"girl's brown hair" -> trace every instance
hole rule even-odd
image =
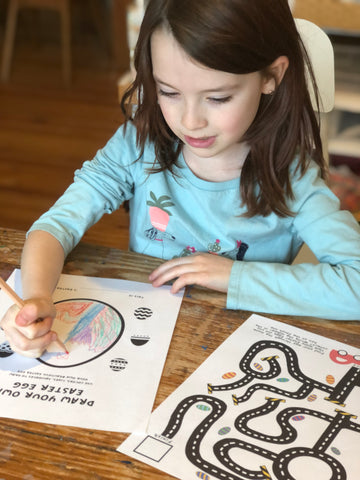
[[[249,142],[250,151],[242,170],[240,184],[242,199],[247,208],[246,216],[267,215],[273,212],[281,216],[291,215],[286,201],[293,197],[290,167],[298,154],[297,170],[304,174],[311,156],[319,166],[324,177],[326,170],[321,143],[318,120],[313,110],[306,82],[305,66],[316,91],[316,87],[310,62],[294,22],[287,0],[150,0],[146,9],[135,51],[134,64],[136,71],[136,78],[123,97],[121,105],[127,121],[131,120],[136,127],[138,144],[142,154],[147,140],[154,144],[157,164],[151,171],[172,170],[183,146],[167,125],[158,106],[156,88],[152,73],[151,49],[150,45],[152,33],[159,27],[166,27],[185,51],[198,62],[213,69],[236,74],[243,74],[258,71],[269,74],[268,67],[280,56],[288,56],[289,66],[282,80],[272,95],[263,95],[255,120],[241,140]],[[133,116],[131,106],[135,96],[137,107]]]

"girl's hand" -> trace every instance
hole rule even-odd
[[[195,284],[222,292],[227,292],[231,270],[233,264],[232,260],[225,257],[207,253],[196,253],[196,254],[167,261],[157,268],[150,274],[149,279],[154,287],[158,287],[169,281],[176,279],[172,285],[171,292],[176,293],[185,286]]]
[[[56,312],[55,308],[51,300],[45,299],[32,299],[25,302],[25,305],[20,309],[15,305],[10,307],[1,321],[0,324],[3,329],[13,351],[22,355],[33,358],[40,357],[49,344],[57,338],[56,333],[50,331]]]

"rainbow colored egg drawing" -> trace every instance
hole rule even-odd
[[[255,370],[256,369],[260,371],[264,370],[263,369],[262,365],[258,363],[254,363]]]
[[[197,472],[196,473],[197,477],[198,477],[203,480],[210,480],[210,477],[206,474],[203,472],[199,471]]]
[[[223,380],[224,379],[230,379],[236,376],[236,373],[234,372],[228,372],[222,375]]]
[[[340,450],[335,447],[331,447],[331,451],[336,455],[340,455],[341,454]]]
[[[121,314],[115,308],[104,302],[84,298],[68,299],[55,302],[57,313],[53,326],[54,330],[61,333],[62,340],[66,345],[71,355],[65,355],[55,356],[46,352],[41,358],[41,363],[51,366],[58,367],[72,367],[84,364],[91,361],[107,352],[112,346],[118,342],[124,332],[125,322]]]
[[[301,421],[305,419],[305,416],[301,415],[296,415],[298,416],[293,416],[292,419],[294,421]]]
[[[306,399],[310,402],[312,402],[316,400],[317,399],[317,395],[316,394],[312,394]]]
[[[289,381],[289,379],[284,377],[280,378],[278,378],[277,381],[280,382],[284,383]]]
[[[327,375],[326,378],[327,383],[331,385],[334,384],[335,380],[334,376],[332,375]]]
[[[210,407],[206,405],[200,404],[196,406],[199,410],[205,411],[209,411],[210,409]]]
[[[221,428],[218,432],[219,435],[224,435],[230,432],[231,428],[229,427],[225,427]]]

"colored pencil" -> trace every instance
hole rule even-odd
[[[10,286],[0,277],[0,288],[12,299],[15,304],[21,308],[24,306],[24,302]],[[53,342],[53,343],[57,344],[58,348],[68,354],[69,353],[64,343],[58,339]]]

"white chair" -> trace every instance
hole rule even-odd
[[[324,31],[312,22],[302,19],[295,19],[296,25],[311,61],[320,96],[320,107],[321,133],[325,156],[328,160],[328,153],[327,149],[328,143],[328,113],[333,110],[335,97],[335,80],[334,51],[330,39]],[[314,93],[311,83],[309,83],[311,97],[313,101],[313,107],[316,111],[317,109]]]
[[[334,52],[330,40],[324,31],[312,22],[301,19],[296,19],[295,22],[311,62],[319,92],[320,100],[320,117],[321,135],[325,157],[328,161],[328,152],[327,148],[328,142],[328,121],[327,114],[334,108],[335,86]],[[304,244],[293,263],[318,263],[317,259],[307,245]],[[317,110],[313,87],[309,84],[310,93],[313,103],[313,108]]]

